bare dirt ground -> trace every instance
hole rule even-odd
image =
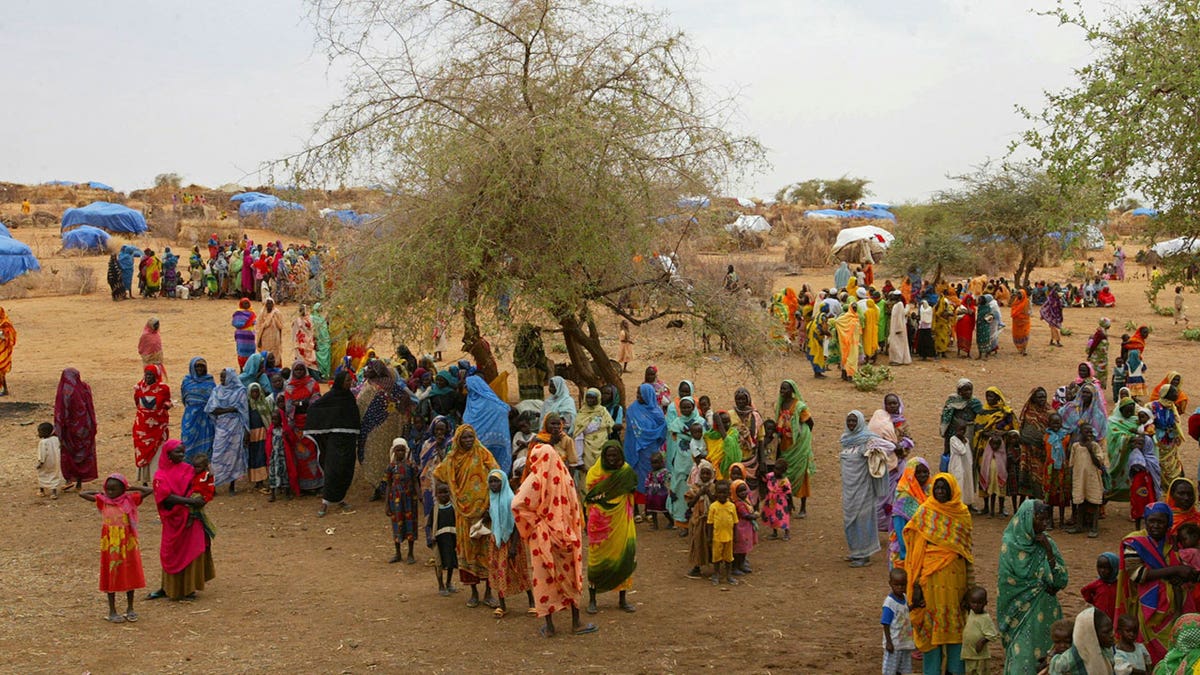
[[[727,355],[695,357],[690,332],[650,328],[639,331],[637,369],[654,362],[671,385],[688,378],[721,409],[729,406],[736,386],[749,385],[761,410],[772,412],[779,379],[796,378],[815,416],[816,482],[807,520],[794,522],[792,542],[763,542],[749,558],[756,571],[733,589],[685,579],[687,543],[672,532],[640,528],[634,615],[615,610],[615,597],[602,596],[598,635],[542,639],[518,597],[508,618],[496,621],[487,609],[466,609],[464,596],[439,598],[430,567],[385,564],[391,554],[390,529],[381,505],[367,503],[365,482],[358,482],[350,496],[358,512],[317,519],[315,498],[270,503],[252,490],[218,497],[208,508],[220,531],[213,547],[218,576],[194,602],[138,601],[139,623],[113,626],[103,621],[104,597],[96,591],[99,521],[92,506],[71,494],[54,502],[35,495],[36,422],[51,420],[56,383],[63,367],[77,366],[93,387],[99,420],[99,475],[117,471],[133,476],[131,390],[140,373],[136,341],[148,316],[161,317],[169,382],[175,391],[192,355],[206,355],[212,372],[234,363],[230,301],[110,300],[103,280],[104,258],[85,258],[97,270],[99,286],[91,295],[19,299],[4,302],[20,333],[9,398],[0,400],[0,485],[9,498],[0,503],[0,651],[12,672],[388,672],[402,668],[431,672],[481,671],[688,672],[718,669],[739,672],[877,673],[880,651],[879,607],[887,591],[885,563],[854,571],[845,566],[836,447],[846,412],[857,407],[869,417],[890,390],[902,394],[921,456],[937,461],[937,415],[959,376],[973,379],[977,392],[997,384],[1018,411],[1035,385],[1052,389],[1069,381],[1099,316],[1111,316],[1117,336],[1128,319],[1153,326],[1147,358],[1154,383],[1170,368],[1182,371],[1185,391],[1200,385],[1200,346],[1183,340],[1168,318],[1153,316],[1143,300],[1144,280],[1116,283],[1117,309],[1067,310],[1065,348],[1049,348],[1045,325],[1035,320],[1030,357],[1019,357],[1005,333],[1000,357],[986,362],[951,359],[896,368],[896,380],[867,395],[834,378],[816,382],[801,355],[786,356],[757,383]],[[1122,505],[1111,506],[1099,541],[1054,533],[1070,567],[1071,584],[1061,597],[1068,616],[1084,607],[1077,589],[1094,578],[1095,555],[1114,548],[1129,527]],[[997,554],[1003,520],[982,518],[975,521],[976,576],[991,592],[994,613]],[[151,504],[142,507],[141,542],[148,581],[157,582],[159,527]],[[49,256],[57,231],[22,230],[15,236],[38,241],[46,267],[64,268],[82,261]],[[830,269],[778,281],[780,285],[830,284]],[[1196,466],[1197,448],[1190,441],[1184,452],[1188,474]],[[511,356],[511,341],[497,339],[500,356]]]

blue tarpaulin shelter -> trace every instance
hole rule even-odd
[[[885,209],[856,209],[848,210],[826,209],[814,210],[805,212],[805,217],[812,218],[839,219],[881,219],[896,220],[896,215]]]
[[[88,225],[82,225],[62,234],[63,248],[101,252],[107,252],[107,244],[111,235],[101,229]]]
[[[76,186],[79,184],[73,181],[59,180],[46,181],[45,185],[58,186],[66,186],[71,187]]]
[[[238,210],[239,216],[248,216],[257,214],[261,214],[265,215],[277,209],[294,210],[305,210],[304,206],[297,203],[285,201],[273,196],[267,195],[265,198],[242,200]]]
[[[251,192],[244,192],[232,195],[229,201],[235,201],[240,202],[251,201],[261,199],[278,199],[274,196],[259,192],[249,191]]]
[[[29,246],[11,237],[0,237],[0,284],[6,283],[25,273],[40,270],[40,265]]]
[[[80,225],[90,225],[110,233],[140,234],[146,232],[148,228],[144,217],[141,212],[119,204],[98,201],[84,207],[68,209],[63,215],[61,229],[65,232]]]
[[[1158,213],[1155,209],[1143,207],[1133,209],[1128,214],[1135,216],[1158,217]]]
[[[90,181],[86,184],[89,188],[107,191],[115,191],[112,187],[100,182],[96,181]]]
[[[342,222],[349,225],[360,226],[376,218],[375,214],[360,214],[353,210],[329,210],[322,215],[326,218],[336,218]]]

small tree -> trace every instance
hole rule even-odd
[[[998,165],[985,164],[972,173],[954,177],[961,185],[960,189],[942,192],[935,197],[935,203],[946,210],[949,217],[958,220],[966,233],[980,241],[996,240],[1010,244],[1018,250],[1019,258],[1014,275],[1014,282],[1028,285],[1030,274],[1040,262],[1053,234],[1064,240],[1073,237],[1081,228],[1080,219],[1095,215],[1086,207],[1097,208],[1099,203],[1080,198],[1086,191],[1056,182],[1043,170],[1030,162]]]
[[[182,175],[175,173],[163,173],[155,176],[153,185],[157,188],[164,188],[179,189],[182,184]]]
[[[893,232],[896,238],[888,250],[884,261],[887,267],[898,272],[904,272],[910,269],[933,271],[933,284],[940,283],[943,273],[964,273],[973,271],[977,260],[974,250],[964,240],[961,224],[951,219],[947,210],[933,205],[905,205],[896,209],[899,225]]]
[[[837,179],[825,181],[822,192],[822,196],[829,201],[838,202],[858,202],[867,194],[866,187],[870,182],[866,179],[843,176]]]
[[[833,180],[811,179],[785,186],[775,193],[777,201],[792,204],[818,204],[824,201],[843,202],[857,202],[863,198],[867,192],[865,188],[871,181],[866,179],[843,176]]]
[[[811,179],[802,182],[791,184],[780,189],[776,195],[777,201],[792,204],[817,204],[822,201],[823,189],[823,181],[816,179]]]

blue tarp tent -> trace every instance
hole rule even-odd
[[[79,184],[73,181],[57,180],[50,181],[46,181],[45,185],[58,186],[66,186],[71,187],[76,186]]]
[[[884,209],[856,209],[850,210],[820,209],[805,212],[805,217],[812,218],[839,219],[881,219],[896,220],[896,216],[892,213]]]
[[[297,203],[285,201],[273,196],[267,196],[267,198],[263,198],[247,200],[242,201],[238,210],[239,216],[246,216],[258,214],[266,214],[277,209],[294,210],[305,210],[304,206]]]
[[[244,192],[232,195],[229,201],[235,201],[240,202],[251,201],[261,199],[276,199],[274,195],[269,195],[264,193],[251,191],[252,192]]]
[[[40,265],[29,246],[15,239],[8,237],[0,237],[0,284],[6,283],[27,272],[40,270]]]
[[[1155,209],[1142,207],[1130,210],[1129,214],[1134,216],[1157,217],[1158,213]]]
[[[336,218],[347,225],[360,226],[378,217],[373,214],[360,214],[353,210],[329,210],[322,215],[326,218]]]
[[[63,249],[74,249],[101,252],[107,252],[107,244],[111,235],[101,229],[87,225],[83,225],[62,234]]]
[[[61,228],[64,232],[81,225],[89,225],[113,233],[140,234],[146,232],[148,228],[144,217],[141,212],[119,204],[98,201],[84,207],[68,209],[63,215]]]
[[[115,191],[112,187],[97,181],[90,181],[86,184],[89,188],[107,191]]]

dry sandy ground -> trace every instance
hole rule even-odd
[[[1148,357],[1154,382],[1169,368],[1182,370],[1185,391],[1200,385],[1199,346],[1183,341],[1168,319],[1152,316],[1143,301],[1144,280],[1116,284],[1117,310],[1068,310],[1066,324],[1075,331],[1062,349],[1048,348],[1045,325],[1035,321],[1030,357],[1017,357],[1007,339],[999,358],[986,362],[952,359],[897,368],[896,381],[869,395],[836,380],[814,381],[806,361],[791,355],[756,384],[727,357],[689,357],[690,338],[654,327],[639,334],[639,368],[653,361],[670,383],[689,378],[721,408],[730,406],[735,386],[748,382],[761,409],[771,409],[780,378],[796,378],[814,412],[818,470],[808,520],[796,522],[792,542],[764,542],[750,557],[756,571],[733,590],[685,578],[687,544],[670,532],[641,529],[634,616],[615,611],[615,597],[602,597],[599,634],[546,640],[537,635],[538,622],[515,611],[499,622],[485,609],[466,609],[464,596],[440,598],[429,567],[385,564],[391,553],[389,525],[381,506],[365,502],[365,482],[350,493],[358,512],[316,519],[314,498],[271,504],[253,491],[220,496],[208,507],[220,531],[213,547],[218,576],[194,602],[138,601],[141,622],[115,626],[102,621],[105,600],[96,590],[98,520],[93,507],[73,495],[53,501],[35,496],[35,423],[49,420],[60,369],[76,365],[93,387],[99,420],[99,473],[134,473],[130,438],[132,386],[141,374],[135,344],[147,316],[161,317],[169,382],[176,389],[190,356],[205,355],[213,372],[235,361],[229,318],[233,302],[152,300],[111,303],[104,286],[92,295],[6,301],[20,334],[10,398],[0,400],[0,486],[9,497],[0,504],[0,650],[13,672],[387,672],[403,667],[432,672],[459,672],[486,668],[529,671],[686,672],[717,668],[741,672],[877,673],[880,650],[879,607],[887,591],[885,564],[854,570],[844,566],[836,446],[845,413],[857,407],[869,416],[888,390],[902,394],[921,456],[937,459],[936,416],[958,377],[973,378],[977,392],[998,384],[1018,411],[1033,386],[1057,387],[1072,378],[1087,336],[1102,313],[1112,317],[1116,334],[1128,319],[1154,326]],[[1055,533],[1070,567],[1071,581],[1061,600],[1069,614],[1082,608],[1077,589],[1094,578],[1095,555],[1114,548],[1128,527],[1120,506],[1112,507],[1099,541]],[[979,518],[975,532],[977,576],[994,594],[996,558],[1004,521]],[[142,507],[141,539],[147,577],[157,580],[159,527],[151,505]],[[782,281],[797,286],[802,282],[830,283],[828,270]],[[1190,441],[1184,452],[1188,474],[1196,465],[1197,449]],[[51,267],[78,263],[44,258]],[[87,261],[102,270],[103,258]]]

